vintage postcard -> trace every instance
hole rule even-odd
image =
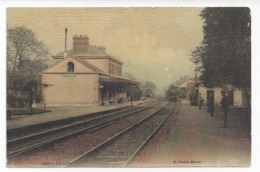
[[[251,9],[247,7],[135,7],[80,8],[9,7],[6,11],[6,71],[7,75],[6,88],[6,117],[7,121],[6,156],[8,168],[35,167],[45,168],[50,167],[68,168],[75,167],[251,167]]]

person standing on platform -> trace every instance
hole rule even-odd
[[[133,95],[130,96],[131,106],[133,106],[133,98],[134,100]]]
[[[198,96],[198,101],[199,109],[201,109],[202,104],[204,100],[201,95],[201,93],[199,93]]]
[[[221,104],[220,102],[221,106],[221,110],[223,113],[223,128],[227,128],[228,117],[229,105],[228,96],[227,98],[226,93],[225,91],[221,91],[222,98],[221,100]]]
[[[213,117],[215,111],[214,102],[214,98],[213,94],[215,93],[209,92],[207,103],[208,108],[207,106],[207,112],[210,113],[210,116]]]

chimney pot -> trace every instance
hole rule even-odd
[[[81,37],[83,36],[81,35],[79,36],[77,35],[73,37],[73,52],[77,54],[83,53],[87,53],[88,51],[89,42],[89,38],[86,36]]]

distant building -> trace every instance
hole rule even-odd
[[[179,89],[179,94],[181,94],[183,98],[185,97],[188,101],[189,99],[189,95],[195,91],[195,90],[199,90],[196,92],[201,93],[201,95],[204,100],[204,104],[207,104],[207,101],[209,92],[213,92],[214,98],[214,103],[217,105],[219,105],[222,97],[220,91],[223,89],[219,87],[211,88],[206,88],[203,84],[199,84],[199,85],[196,89],[195,86],[195,80],[193,79],[188,79],[178,84],[177,86]],[[229,98],[231,107],[232,106],[242,106],[246,105],[246,99],[244,93],[241,89],[230,86],[225,89]]]
[[[42,72],[42,84],[45,86],[42,91],[44,100],[47,107],[68,106],[102,105],[112,103],[116,103],[120,100],[128,100],[126,89],[129,85],[138,85],[138,82],[121,77],[123,63],[119,60],[106,54],[104,47],[93,46],[89,44],[89,38],[86,36],[76,36],[73,37],[73,49],[53,56],[54,64]]]
[[[241,89],[230,86],[224,90],[227,92],[227,93],[228,98],[229,96],[230,106],[245,106],[246,104],[246,100],[244,93]],[[199,87],[199,92],[200,92],[202,97],[204,98],[206,104],[207,101],[209,92],[212,92],[214,97],[214,101],[215,105],[219,105],[221,101],[222,97],[221,92],[223,89],[219,87],[214,88],[210,89],[205,87],[201,84]]]
[[[181,98],[184,98],[189,99],[189,95],[190,95],[194,87],[195,81],[194,79],[190,79],[183,81],[176,85],[177,88],[178,86],[179,93]]]

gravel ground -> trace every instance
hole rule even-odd
[[[205,108],[198,110],[197,106],[182,105],[178,114],[177,113],[172,115],[161,129],[139,154],[132,162],[130,166],[135,167],[248,167],[251,163],[251,139],[250,132],[246,134],[247,130],[235,125],[237,123],[230,113],[229,128],[221,128],[221,115],[217,112],[214,117],[210,117]],[[177,108],[174,112],[178,112]],[[239,133],[236,131],[244,131]]]

